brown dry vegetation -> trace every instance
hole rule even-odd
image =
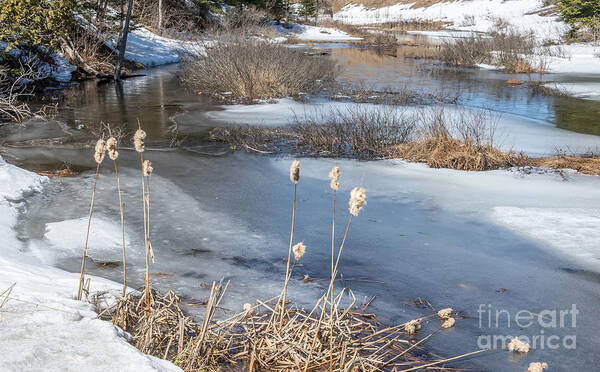
[[[540,41],[536,39],[532,33],[523,34],[515,30],[500,26],[492,32],[490,37],[480,35],[445,42],[439,52],[439,59],[452,66],[472,67],[478,64],[484,63],[503,67],[506,73],[544,73],[547,69],[545,57],[565,54],[559,47],[543,47]]]
[[[376,316],[366,311],[368,305],[359,306],[351,290],[343,290],[329,302],[322,297],[310,312],[289,305],[284,309],[278,305],[279,297],[264,301],[259,300],[248,310],[238,312],[226,319],[218,320],[214,317],[227,286],[221,283],[213,283],[204,318],[198,321],[182,312],[180,299],[170,291],[164,296],[153,290],[150,311],[144,311],[144,298],[130,294],[111,306],[106,306],[101,297],[96,299],[97,306],[101,309],[100,318],[111,321],[132,335],[130,342],[143,352],[172,362],[186,371],[261,370],[323,370],[331,363],[336,370],[368,371],[410,367],[427,363],[414,355],[416,351],[423,355],[419,342],[410,342],[416,336],[405,331],[406,323],[388,327],[377,321]],[[339,304],[348,297],[351,301],[345,308]],[[283,310],[284,314],[281,328],[277,324]],[[436,316],[432,314],[418,319],[419,321]],[[443,360],[432,363],[442,364]]]
[[[319,88],[322,84],[333,80],[337,73],[337,69],[335,63],[327,59],[315,58],[306,55],[302,52],[281,45],[232,37],[228,41],[222,40],[213,46],[207,47],[206,56],[199,59],[190,59],[185,62],[182,78],[183,82],[197,92],[215,97],[224,97],[223,93],[228,93],[232,100],[249,101],[299,95],[303,93],[310,93]]]
[[[298,119],[291,127],[274,127],[236,126],[215,128],[211,133],[211,140],[230,144],[233,149],[242,149],[246,151],[271,154],[289,150],[305,155],[359,158],[363,159],[398,158],[413,162],[424,163],[431,167],[473,171],[481,171],[519,167],[543,167],[555,169],[573,169],[581,173],[600,176],[600,157],[593,155],[572,156],[561,155],[539,158],[531,158],[522,153],[500,150],[494,142],[494,117],[487,113],[470,114],[453,119],[445,118],[443,111],[421,112],[418,116],[404,115],[398,110],[387,107],[382,110],[372,111],[356,108],[345,111],[336,110],[325,114],[316,114],[311,118]]]
[[[555,169],[572,169],[580,173],[591,175],[600,175],[600,158],[598,157],[575,156],[557,155],[557,156],[541,158],[535,158],[529,159],[529,165],[533,166],[544,167]]]

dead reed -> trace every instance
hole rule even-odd
[[[85,262],[87,255],[88,243],[94,204],[97,182],[100,171],[101,164],[104,160],[106,149],[106,143],[103,139],[99,139],[95,146],[94,158],[97,164],[91,197],[90,207],[89,211],[87,228],[85,241],[81,264],[79,285],[76,299],[81,301],[84,287],[85,277]]]
[[[279,326],[282,326],[284,310],[286,301],[286,297],[289,280],[291,276],[290,265],[295,227],[296,205],[297,187],[300,177],[300,163],[298,160],[294,160],[290,167],[290,179],[293,185],[293,192],[292,215],[291,229],[289,247],[288,255],[286,263],[286,273],[282,295],[282,300],[281,305],[282,309]]]
[[[149,186],[149,178],[153,169],[148,160],[144,160],[143,154],[145,150],[145,144],[146,132],[141,129],[141,127],[134,133],[134,145],[135,149],[140,155],[142,187],[143,214],[144,220],[145,262],[146,267],[145,276],[145,289],[144,294],[146,311],[149,311],[151,303],[150,278],[149,266],[150,264],[150,255],[154,257],[149,239],[149,231],[150,227],[149,222],[149,209],[150,205]]]
[[[114,165],[118,196],[120,213],[122,248],[123,279],[123,296],[126,296],[127,286],[126,254],[125,247],[125,239],[124,208],[122,200],[122,196],[120,184],[120,180],[117,162],[117,159],[119,155],[117,148],[118,141],[117,138],[111,136],[107,142],[107,149],[109,157],[112,160]]]

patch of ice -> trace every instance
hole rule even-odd
[[[508,207],[494,207],[492,217],[499,223],[520,234],[533,238],[558,250],[568,256],[573,256],[581,261],[594,260],[600,260],[600,252],[598,248],[600,243],[600,231],[598,227],[600,223],[600,209],[566,208],[530,208]]]
[[[112,221],[102,216],[94,215],[91,224],[88,246],[88,256],[95,261],[104,262],[108,262],[121,261],[122,255],[121,224],[117,221]],[[71,256],[80,254],[83,248],[88,221],[88,217],[52,223],[47,224],[45,237],[47,241],[54,249],[50,250],[46,248],[42,250],[46,255],[50,252],[55,255],[55,259],[64,255]],[[127,234],[126,233],[125,240],[126,249],[130,252],[134,249]]]

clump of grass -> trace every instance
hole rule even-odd
[[[491,123],[489,115],[481,113],[458,117],[454,122],[449,122],[442,110],[432,113],[425,125],[421,126],[417,140],[395,146],[390,149],[390,157],[397,157],[416,162],[422,162],[434,168],[446,168],[473,171],[481,171],[519,166],[525,164],[527,160],[524,155],[511,152],[503,152],[494,145],[494,134],[495,126]]]
[[[265,99],[294,96],[315,91],[326,82],[332,81],[337,73],[337,68],[334,62],[328,59],[316,58],[304,55],[301,51],[291,49],[281,45],[271,43],[238,38],[220,42],[207,48],[205,57],[197,59],[188,59],[185,63],[182,79],[186,85],[200,93],[219,99],[227,99],[249,102],[260,99]]]

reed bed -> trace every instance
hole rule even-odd
[[[281,307],[281,296],[247,305],[245,309],[226,319],[216,320],[215,314],[226,288],[222,283],[213,283],[205,315],[200,322],[182,312],[180,298],[171,292],[162,295],[153,289],[149,316],[145,311],[145,296],[138,294],[129,294],[114,305],[102,309],[100,317],[119,326],[131,335],[131,343],[145,353],[169,360],[186,371],[213,370],[322,371],[330,368],[335,371],[351,371],[400,370],[428,363],[414,354],[423,354],[421,342],[415,340],[414,332],[410,330],[411,322],[388,327],[378,321],[376,315],[358,306],[352,290],[343,290],[336,295],[331,303],[324,295],[310,311],[293,306]],[[345,308],[340,305],[348,297],[351,301]],[[328,316],[327,308],[331,309],[331,321],[324,318]],[[436,313],[416,320],[435,318]],[[278,326],[278,319],[283,319],[282,326]]]

